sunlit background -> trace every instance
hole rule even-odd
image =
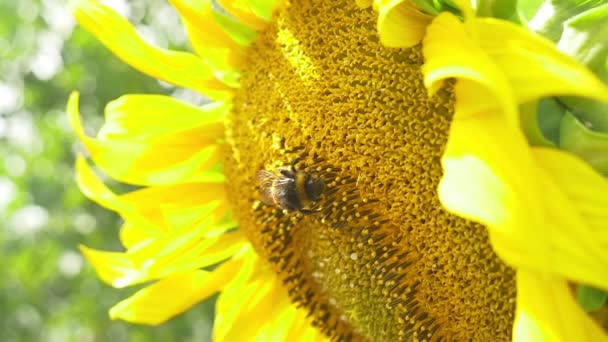
[[[79,243],[105,250],[122,250],[118,239],[119,217],[84,198],[76,187],[73,175],[74,155],[81,149],[69,127],[65,113],[65,105],[71,90],[81,91],[81,110],[89,132],[93,134],[103,121],[103,106],[109,101],[127,93],[158,93],[169,94],[195,104],[204,101],[197,94],[162,83],[143,75],[116,59],[88,33],[76,27],[64,0],[0,0],[0,156],[0,341],[209,341],[212,318],[212,301],[199,305],[185,314],[159,327],[138,326],[108,319],[107,309],[138,289],[116,290],[102,283],[78,251]],[[126,16],[147,39],[162,47],[188,49],[186,38],[176,14],[165,0],[127,1],[111,0],[106,2]],[[110,183],[115,190],[125,188],[119,184]]]

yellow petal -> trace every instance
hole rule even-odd
[[[293,305],[279,280],[273,272],[268,269],[268,281],[276,283],[275,284],[271,294],[261,301],[272,303],[266,314],[268,318],[265,323],[259,326],[257,331],[253,332],[256,341],[327,341],[328,339],[317,329],[313,327],[307,309]],[[261,303],[258,307],[264,307],[270,305],[267,303]],[[237,322],[238,326],[242,325],[240,318]],[[233,327],[233,330],[239,330],[238,327]]]
[[[135,208],[144,214],[153,211],[159,211],[165,218],[174,219],[169,215],[174,211],[181,211],[196,207],[200,210],[198,214],[204,217],[211,215],[219,218],[224,212],[227,201],[223,183],[193,183],[189,184],[179,184],[161,187],[151,187],[127,193],[120,196],[119,200],[124,204]],[[188,222],[193,222],[197,220],[196,216],[194,219],[188,218],[182,225]],[[204,206],[208,205],[212,202],[219,202],[210,206],[208,211]]]
[[[554,152],[550,159],[554,169],[547,168],[540,153],[546,150],[530,149],[518,123],[517,97],[528,91],[517,89],[518,84],[500,56],[487,54],[479,45],[479,38],[492,32],[479,32],[481,26],[462,24],[452,14],[442,14],[434,20],[425,39],[424,55],[427,59],[425,79],[429,88],[434,89],[446,78],[457,77],[455,112],[445,153],[442,161],[445,171],[439,187],[439,195],[443,205],[452,212],[488,226],[492,245],[499,256],[512,266],[553,272],[571,280],[604,288],[608,287],[607,260],[604,234],[593,226],[605,225],[606,218],[600,209],[606,206],[602,200],[606,193],[596,175],[593,185],[587,185],[591,180],[590,171],[562,152]],[[542,80],[561,84],[561,88],[553,85],[541,86],[528,93],[536,96],[549,95],[548,89],[559,89],[565,93],[574,92],[570,83],[551,77],[551,68],[546,68],[549,72]],[[541,49],[531,53],[535,58],[546,57],[545,65],[536,65],[541,69],[547,65],[576,69]],[[570,176],[567,186],[561,178],[567,178],[557,170],[565,167]],[[494,44],[502,44],[507,38],[498,34]],[[509,56],[517,61],[526,59],[516,53]],[[587,212],[578,208],[575,201],[584,206]],[[528,80],[533,85],[547,83]],[[518,41],[526,38],[513,33]],[[510,45],[506,51],[518,51]]]
[[[268,21],[272,20],[273,15],[276,10],[281,7],[285,5],[285,0],[247,0],[249,7],[252,11],[254,13],[258,16]]]
[[[296,307],[288,301],[285,303],[277,303],[273,312],[274,316],[263,326],[256,332],[255,338],[259,341],[269,341],[273,340],[280,341],[292,341],[296,339],[287,339],[288,334],[295,328],[297,327],[294,323],[296,316]],[[304,341],[304,337],[299,333],[298,338]],[[277,308],[281,311],[276,315]]]
[[[293,306],[292,310],[295,311],[292,326],[285,341],[294,341],[298,340],[305,341],[327,341],[328,339],[317,329],[313,327],[305,310],[299,309]]]
[[[608,259],[606,235],[597,227],[606,226],[606,182],[581,161],[564,152],[542,148],[529,149],[520,131],[513,128],[499,115],[480,115],[474,119],[456,120],[452,123],[450,136],[443,159],[444,175],[439,186],[439,196],[442,203],[447,209],[461,216],[484,224],[488,227],[493,248],[502,259],[513,266],[553,272],[571,280],[608,289],[608,274],[602,271],[608,267]]]
[[[439,186],[439,194],[443,205],[462,216],[478,221],[490,226],[513,226],[517,219],[511,216],[512,211],[520,215],[525,214],[527,204],[521,201],[517,196],[525,196],[526,202],[539,203],[540,197],[532,180],[536,171],[529,151],[522,133],[508,125],[504,117],[496,115],[479,115],[472,119],[454,120],[450,129],[450,135],[442,161],[445,172]]]
[[[79,156],[76,162],[76,180],[79,187],[85,196],[103,206],[118,213],[128,222],[148,231],[148,234],[159,234],[179,227],[190,226],[203,219],[210,216],[215,223],[226,215],[227,205],[223,183],[214,182],[204,183],[190,183],[140,189],[123,195],[117,195],[108,188],[94,173],[83,158]],[[191,215],[183,215],[190,210]]]
[[[569,57],[562,54],[551,43],[516,25],[505,21],[488,18],[475,18],[463,23],[452,14],[442,13],[430,25],[423,44],[423,50],[426,61],[423,70],[427,87],[432,94],[440,87],[444,79],[452,77],[460,79],[461,88],[469,88],[468,81],[484,86],[475,88],[481,94],[470,90],[457,92],[457,101],[461,104],[460,115],[471,115],[467,112],[477,113],[492,110],[497,104],[506,114],[510,123],[519,128],[519,116],[513,104],[523,104],[545,96],[572,95],[608,100],[608,89],[589,71]]]
[[[94,268],[99,278],[113,287],[120,288],[144,281],[143,280],[140,272],[131,261],[131,260],[125,253],[119,252],[109,252],[92,249],[82,245],[79,247],[84,256]]]
[[[608,87],[589,70],[571,57],[561,53],[552,42],[514,23],[508,21],[490,18],[475,18],[467,22],[466,26],[470,36],[477,44],[494,62],[507,78],[519,104],[543,97],[568,95],[591,98],[602,101],[608,101]]]
[[[462,13],[465,19],[475,18],[475,14],[472,2],[474,0],[452,0],[449,2],[454,4]]]
[[[247,290],[256,278],[258,278],[262,272],[263,268],[262,262],[251,249],[240,255],[243,261],[242,268],[238,275],[226,286],[218,297],[216,304],[213,331],[213,341],[223,341],[225,337],[231,329],[239,310],[244,303],[243,298],[240,294]]]
[[[222,261],[232,256],[249,243],[241,231],[237,231],[210,238],[203,238],[206,226],[188,231],[136,245],[127,253],[135,266],[145,274],[146,279],[156,279],[165,277],[173,273],[210,266]]]
[[[168,96],[158,95],[125,95],[107,104],[104,112],[105,116],[105,121],[97,136],[99,140],[112,140],[129,139],[146,141],[161,135],[167,135],[191,130],[197,128],[205,129],[204,140],[215,140],[224,136],[223,120],[230,107],[220,102],[210,103],[201,107],[197,107]]]
[[[120,302],[110,310],[111,319],[120,319],[131,322],[144,324],[157,325],[185,311],[192,306],[221,290],[243,272],[246,259],[242,258],[236,258],[226,262],[211,272],[196,270],[173,275],[139,291],[129,298]]]
[[[126,204],[97,177],[86,161],[82,156],[78,156],[76,160],[76,181],[82,193],[88,198],[94,201],[100,205],[106,208],[117,212],[128,221],[141,227],[149,231],[163,232],[162,225],[154,223],[159,221],[160,215],[152,211],[153,217],[145,217],[134,207]]]
[[[608,290],[608,275],[605,271],[608,267],[608,209],[608,181],[594,170],[581,159],[567,152],[553,149],[540,148],[533,148],[533,154],[540,170],[539,180],[544,196],[544,204],[547,213],[545,226],[553,228],[550,237],[544,240],[547,249],[553,253],[551,262],[558,268],[555,272],[571,280]]]
[[[213,340],[218,341],[231,341],[230,334],[237,334],[236,329],[243,329],[244,327],[239,325],[239,321],[244,318],[255,319],[254,317],[244,317],[252,310],[254,310],[259,303],[272,289],[273,282],[268,280],[260,265],[261,260],[256,258],[256,262],[252,264],[253,269],[247,278],[241,277],[239,281],[235,281],[228,287],[224,289],[217,299],[215,313],[215,321],[213,325]],[[261,323],[257,321],[248,323],[254,326]],[[256,319],[267,318],[264,314],[263,316]],[[247,321],[240,321],[242,323]]]
[[[312,326],[307,316],[307,310],[293,306],[280,282],[274,273],[249,249],[241,256],[246,260],[238,277],[234,279],[221,293],[216,303],[216,313],[213,330],[213,341],[240,341],[244,340],[259,341],[326,341],[325,336]]]
[[[160,237],[164,233],[157,230],[146,229],[140,225],[137,225],[129,222],[125,222],[121,227],[119,232],[120,240],[123,246],[128,249],[139,243],[143,242],[147,240],[152,240]]]
[[[141,101],[142,97],[137,96],[131,101],[129,96],[109,105],[105,115],[111,120],[101,131],[98,139],[87,137],[81,124],[78,106],[78,93],[72,93],[68,103],[68,118],[71,125],[88,150],[96,164],[111,176],[124,182],[141,185],[159,185],[173,183],[183,183],[206,180],[210,176],[204,172],[219,163],[220,149],[215,143],[223,134],[223,127],[220,119],[228,108],[214,104],[201,110],[195,110],[190,105],[177,106],[175,101],[162,97],[151,97],[151,104],[143,105],[145,109],[156,103],[165,114],[183,110],[188,114],[200,119],[199,123],[193,127],[194,123],[192,119],[176,119],[176,124],[168,123],[163,127],[162,115],[156,110],[151,109],[151,118],[149,122],[142,117],[147,113],[140,111],[135,105],[146,101]]]
[[[456,91],[457,104],[456,115],[461,118],[496,109],[501,108],[516,127],[519,127],[515,103],[507,78],[496,65],[475,42],[465,30],[465,26],[452,14],[443,12],[433,20],[424,39],[423,48],[425,63],[422,68],[425,83],[430,93],[434,93],[441,87],[444,80],[452,77],[459,79]]]
[[[602,330],[583,310],[575,301],[566,279],[523,269],[517,271],[517,306],[512,338],[515,342],[550,341],[587,341],[591,342],[602,341],[607,341],[608,337]]]
[[[181,233],[138,240],[127,252],[114,252],[100,251],[81,246],[80,248],[82,252],[95,269],[99,277],[105,282],[117,288],[125,287],[151,280],[164,278],[173,274],[207,267],[218,263],[233,256],[250,244],[241,231],[237,231],[210,238],[203,238],[205,227]]]
[[[224,9],[236,18],[241,22],[250,27],[258,31],[264,28],[269,22],[255,13],[250,6],[249,1],[245,0],[216,0],[222,7]]]
[[[426,29],[433,17],[420,11],[414,4],[407,0],[374,0],[374,7],[379,13],[377,27],[382,44],[388,47],[410,47],[419,43],[422,39],[425,33]],[[360,3],[365,6],[369,1]]]
[[[225,31],[222,27],[215,22],[210,0],[170,0],[170,2],[176,9],[184,22],[191,43],[194,49],[201,58],[208,61],[217,70],[240,70],[243,64],[245,55],[245,47],[234,40]]]
[[[275,290],[284,290],[275,288],[275,282],[265,276],[248,282],[247,286],[244,286],[237,291],[223,291],[218,298],[217,304],[217,311],[222,313],[218,316],[216,313],[216,319],[219,325],[228,328],[224,332],[214,327],[214,340],[219,341],[242,341],[247,340],[256,335],[266,322],[274,318],[272,310],[281,302],[281,297],[274,294]],[[230,303],[238,302],[239,303],[230,307],[224,304],[228,296],[234,296],[238,298],[229,298]],[[278,329],[284,329],[287,327],[275,327]]]
[[[214,99],[225,99],[231,97],[232,91],[230,87],[220,81],[214,76],[212,68],[202,60],[191,54],[157,48],[145,42],[132,25],[124,18],[98,1],[94,0],[71,0],[70,5],[71,11],[80,25],[95,36],[101,42],[116,55],[128,64],[151,76],[174,84],[178,86],[193,89]]]

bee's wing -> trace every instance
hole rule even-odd
[[[261,200],[265,203],[269,205],[275,205],[273,198],[274,186],[275,181],[279,180],[281,178],[272,172],[265,170],[259,170],[256,174],[257,179],[260,187],[260,192]]]
[[[289,178],[274,173],[266,170],[259,170],[256,174],[260,188],[260,192],[261,200],[265,203],[269,205],[277,205],[275,199],[284,197],[288,188],[282,185],[292,182],[293,180]]]

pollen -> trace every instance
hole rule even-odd
[[[239,222],[257,251],[275,270],[294,303],[309,310],[311,323],[335,340],[411,341],[468,340],[509,340],[513,323],[515,290],[514,272],[500,261],[492,251],[484,227],[449,214],[441,206],[436,191],[442,172],[440,161],[448,136],[454,103],[453,84],[448,84],[429,99],[419,70],[423,62],[420,46],[409,49],[389,49],[381,45],[376,31],[374,11],[359,9],[353,0],[335,1],[309,0],[286,5],[276,15],[274,24],[262,31],[248,53],[248,64],[242,75],[241,86],[228,119],[225,169],[230,199]],[[274,206],[261,203],[255,174],[260,169],[272,170],[288,165],[295,157],[301,157],[298,169],[322,177],[327,187],[314,213],[287,212]]]

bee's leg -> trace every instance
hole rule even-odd
[[[291,165],[291,170],[295,175],[296,171],[296,166],[301,160],[303,156],[301,153],[300,155],[292,160]]]
[[[306,151],[302,151],[297,157],[292,160],[291,165],[291,169],[295,174],[296,170],[296,166],[302,159],[308,155],[307,151],[305,150]]]
[[[311,215],[322,211],[322,208],[318,208],[314,209],[301,209],[299,210],[302,214],[307,215]]]

